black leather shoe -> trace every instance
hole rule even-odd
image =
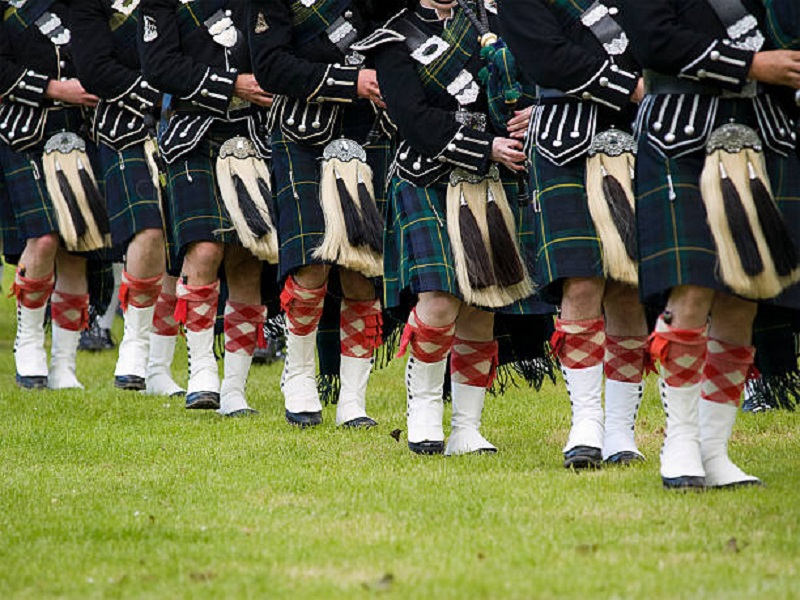
[[[706,488],[705,477],[697,476],[679,476],[681,477],[669,478],[662,477],[662,482],[665,489],[674,490],[702,491]]]
[[[600,468],[603,462],[601,449],[587,446],[577,446],[564,453],[564,467],[578,470],[585,469],[593,469]]]
[[[143,377],[132,375],[125,375],[121,376],[115,376],[114,384],[117,389],[125,390],[140,391],[146,389],[146,383]]]
[[[220,398],[219,393],[204,391],[190,393],[186,397],[185,409],[210,410],[215,410],[220,408]]]
[[[644,462],[644,457],[636,452],[628,451],[623,451],[615,454],[606,459],[605,462],[609,464],[624,466],[639,462]]]
[[[294,413],[286,410],[285,414],[287,422],[292,425],[303,429],[320,425],[322,422],[322,411],[312,412]]]
[[[241,409],[222,415],[227,418],[245,418],[255,416],[259,414],[259,411],[248,407]]]
[[[424,455],[431,455],[442,454],[444,451],[444,441],[425,441],[417,443],[408,441],[408,446],[411,451],[417,454]]]
[[[372,428],[377,426],[378,424],[375,420],[369,417],[364,416],[353,419],[342,424],[341,426],[345,428],[358,429],[367,429]]]
[[[47,376],[22,376],[16,373],[16,382],[17,386],[23,389],[35,390],[46,389],[48,380]]]

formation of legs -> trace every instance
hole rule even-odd
[[[570,433],[564,448],[565,466],[576,468],[597,467],[604,461],[612,463],[625,463],[642,458],[634,439],[634,423],[642,396],[645,359],[647,351],[647,326],[645,316],[635,288],[611,281],[607,282],[598,278],[572,278],[564,280],[561,313],[556,322],[556,332],[552,340],[554,352],[560,361],[572,408],[572,421]],[[603,409],[603,378],[605,374],[605,416]]]
[[[695,286],[684,286],[673,289],[665,311],[658,320],[653,338],[653,352],[660,361],[660,392],[667,419],[666,436],[661,455],[661,477],[666,488],[724,487],[760,483],[757,478],[747,475],[728,458],[727,449],[744,386],[755,356],[751,344],[752,326],[757,310],[757,304],[720,292]]]
[[[497,343],[494,339],[494,314],[465,305],[451,294],[440,292],[426,292],[421,294],[404,330],[400,353],[409,352],[406,373],[408,445],[413,452],[420,454],[439,454],[456,455],[470,453],[495,452],[496,448],[479,433],[486,389],[491,385],[497,363]],[[451,435],[445,449],[443,424],[443,388],[448,356],[450,356],[452,405]]]
[[[89,299],[87,291],[85,258],[66,252],[60,245],[59,236],[54,233],[27,240],[15,277],[14,290],[17,300],[17,333],[15,343],[15,357],[18,385],[24,388],[37,389],[47,387],[54,389],[83,388],[76,375],[76,355],[81,330],[86,326]],[[45,342],[44,322],[48,299],[51,305],[52,333],[51,362],[48,370]]]
[[[326,295],[330,267],[323,265],[310,265],[301,268],[293,275],[287,277],[281,297],[281,306],[285,313],[287,330],[285,363],[281,381],[281,388],[285,401],[285,414],[288,422],[299,427],[315,426],[322,422],[322,408],[316,383],[316,364],[317,332]],[[377,424],[366,412],[366,393],[372,367],[375,349],[381,344],[381,305],[376,296],[374,283],[357,273],[342,269],[339,274],[344,297],[340,307],[340,392],[337,404],[336,426],[355,427],[371,427]]]

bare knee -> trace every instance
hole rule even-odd
[[[198,242],[191,245],[185,256],[183,270],[191,285],[202,285],[210,283],[217,279],[218,271],[224,255],[224,248],[222,244],[211,242]]]
[[[31,238],[27,240],[23,260],[25,262],[44,264],[48,264],[52,267],[60,246],[60,238],[56,233],[50,233],[37,238]]]
[[[757,304],[728,294],[716,293],[711,309],[711,324],[709,333],[712,338],[736,345],[750,345],[752,338],[752,327],[757,311]]]
[[[340,274],[340,278],[343,292],[345,297],[351,300],[356,300],[363,301],[375,299],[375,287],[372,281],[371,281],[359,273],[353,271],[341,269]]]
[[[302,287],[306,289],[318,289],[327,283],[330,267],[327,265],[309,265],[301,268],[293,275],[295,281]]]
[[[667,305],[667,310],[673,317],[672,325],[678,328],[689,329],[700,327],[706,324],[714,297],[714,290],[697,286],[680,286],[673,289]]]
[[[603,304],[606,326],[606,332],[613,335],[625,335],[638,336],[647,334],[647,324],[644,309],[640,302],[637,288],[629,285],[611,281],[607,283]]]
[[[460,339],[479,342],[490,341],[494,338],[494,313],[482,310],[466,305],[462,305],[458,318],[456,326],[456,334]]]
[[[594,318],[600,315],[602,311],[602,304],[605,282],[599,278],[569,278],[564,283],[562,306],[562,317],[566,320],[580,320]]]
[[[417,315],[422,322],[432,327],[443,327],[452,324],[457,318],[461,304],[460,300],[449,294],[441,292],[425,292],[420,295],[416,310]]]

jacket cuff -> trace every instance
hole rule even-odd
[[[586,101],[592,101],[618,111],[625,108],[630,104],[632,96],[638,84],[640,75],[623,69],[609,60],[607,60],[600,69],[583,85],[565,92],[569,95],[574,96]]]
[[[140,76],[136,80],[126,91],[116,97],[110,98],[107,101],[142,117],[146,114],[151,112],[158,103],[162,94]]]
[[[26,69],[14,83],[11,87],[1,92],[0,97],[6,99],[10,102],[15,102],[24,104],[35,107],[40,107],[43,102],[50,78],[33,70]]]
[[[307,98],[307,102],[332,102],[349,103],[354,102],[357,98],[357,85],[360,68],[356,66],[343,66],[339,64],[334,64],[327,67],[321,80],[311,95]]]
[[[435,158],[440,162],[448,163],[474,173],[483,174],[488,171],[494,135],[464,126],[461,126],[454,136]]]
[[[229,70],[218,67],[209,67],[192,93],[182,98],[189,101],[193,104],[217,113],[226,114],[233,95],[234,86],[238,73],[235,69]]]
[[[748,82],[748,76],[755,52],[751,50],[740,49],[723,42],[715,41],[696,59],[680,71],[680,77],[713,85],[727,90],[740,91]]]

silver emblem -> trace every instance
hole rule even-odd
[[[613,128],[594,135],[589,151],[589,155],[604,154],[611,157],[617,157],[625,153],[636,154],[638,149],[635,138],[631,135],[625,132]]]
[[[57,152],[64,154],[70,153],[74,151],[85,151],[86,147],[85,141],[81,137],[74,133],[70,132],[61,132],[53,136],[47,140],[44,150],[46,154]]]
[[[113,10],[126,16],[130,16],[132,14],[139,4],[140,0],[116,0],[112,3],[111,7]]]
[[[238,33],[232,20],[229,15],[229,11],[224,11],[220,9],[208,19],[204,23],[209,33],[215,42],[226,48],[231,48],[236,45],[238,38]]]
[[[220,148],[219,155],[221,159],[232,156],[238,159],[258,158],[258,152],[253,142],[248,138],[241,136],[237,136],[224,142]]]
[[[426,66],[430,64],[445,53],[450,47],[448,43],[438,36],[433,36],[417,47],[411,55],[414,60]]]
[[[462,106],[470,104],[476,101],[480,94],[480,88],[475,81],[473,76],[468,70],[462,70],[456,78],[447,86],[447,90]]]
[[[364,162],[367,160],[366,151],[355,141],[344,138],[340,138],[329,143],[323,150],[323,160],[327,161],[333,159],[337,159],[346,162],[354,159]]]
[[[58,15],[46,11],[35,23],[41,33],[50,39],[55,45],[60,46],[68,44],[71,39],[71,35],[70,30],[65,27]]]
[[[155,19],[153,17],[145,15],[143,21],[143,41],[147,43],[151,42],[157,39],[158,35],[157,27]]]
[[[722,150],[728,153],[735,154],[740,152],[745,149],[751,149],[757,152],[761,152],[763,148],[762,143],[756,131],[749,127],[735,123],[730,123],[721,126],[712,132],[706,145],[706,150],[709,155],[718,150]]]
[[[317,0],[300,0],[300,3],[304,6],[308,8],[314,5],[314,3],[315,5]]]

